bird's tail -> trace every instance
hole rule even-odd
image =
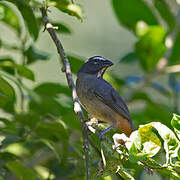
[[[131,121],[129,121],[125,119],[124,120],[123,122],[121,121],[120,120],[118,124],[117,122],[117,128],[119,129],[125,134],[129,137],[131,134],[135,129],[135,128]]]

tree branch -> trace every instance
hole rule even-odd
[[[49,21],[47,13],[47,9],[44,7],[42,7],[40,8],[43,20],[45,26],[45,30],[47,30],[55,44],[59,55],[60,57],[59,61],[63,63],[62,71],[65,72],[68,85],[72,92],[72,96],[74,104],[74,110],[77,115],[79,120],[80,120],[82,127],[83,146],[85,155],[86,165],[86,179],[89,180],[91,179],[89,163],[89,154],[88,140],[87,127],[85,124],[85,118],[79,102],[79,100],[76,92],[76,88],[73,80],[72,75],[70,64],[68,60],[62,45],[60,41],[57,36],[53,26]]]

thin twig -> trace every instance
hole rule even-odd
[[[50,22],[49,21],[46,10],[48,10],[44,7],[43,7],[41,8],[40,8],[42,15],[43,20],[45,27],[45,28],[49,33],[56,46],[58,53],[60,57],[59,61],[63,63],[62,71],[66,73],[66,77],[67,79],[68,85],[72,92],[72,96],[74,104],[74,110],[78,117],[82,125],[82,130],[83,144],[85,156],[86,164],[86,175],[87,175],[86,179],[89,180],[91,179],[89,163],[89,156],[88,152],[89,152],[88,142],[87,127],[85,124],[85,118],[79,102],[79,100],[76,92],[76,88],[72,77],[71,68],[68,60],[62,45],[55,32],[54,28]]]

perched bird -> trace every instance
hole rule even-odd
[[[117,128],[119,129],[128,136],[131,134],[134,129],[128,108],[123,100],[109,83],[103,79],[103,75],[108,67],[112,66],[114,64],[110,61],[100,56],[95,56],[88,59],[79,70],[77,76],[76,86],[77,94],[81,103],[88,113],[99,120],[106,122],[112,125],[112,126],[104,131],[103,134],[107,131],[112,128]]]

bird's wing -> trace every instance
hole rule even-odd
[[[112,86],[103,79],[100,80],[102,81],[99,81],[97,86],[96,87],[94,91],[94,93],[98,99],[115,111],[119,114],[124,117],[131,122],[131,119],[130,114],[126,105],[124,101],[123,100],[112,87]]]

